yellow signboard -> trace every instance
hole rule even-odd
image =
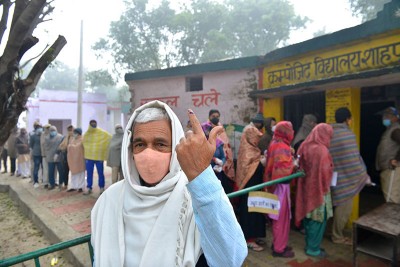
[[[273,214],[277,215],[279,212],[280,207],[280,203],[277,195],[271,194],[266,192],[258,191],[254,191],[249,193],[248,202],[248,211],[251,212],[265,213],[269,214]]]
[[[374,38],[370,40],[365,40],[361,43],[335,49],[329,51],[314,53],[308,56],[290,60],[280,63],[267,66],[263,69],[263,88],[273,88],[285,85],[294,84],[333,77],[350,73],[355,73],[371,69],[378,69],[384,67],[396,65],[400,65],[400,34],[395,34],[382,38]]]
[[[338,108],[345,107],[351,109],[351,89],[349,88],[344,88],[340,89],[326,90],[326,123],[335,123],[335,113]]]

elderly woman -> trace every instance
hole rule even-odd
[[[292,174],[294,170],[293,156],[292,155],[290,144],[293,138],[294,131],[291,122],[287,121],[281,121],[276,126],[272,140],[267,153],[267,164],[265,169],[264,178],[265,181],[275,180]],[[268,215],[272,220],[273,244],[273,250],[272,255],[276,257],[292,258],[295,255],[290,246],[287,245],[289,239],[291,214],[290,207],[290,184],[278,184],[275,186],[268,188],[268,191],[278,196],[280,203],[279,215]]]
[[[188,115],[194,130],[187,132],[185,136],[179,120],[167,104],[157,101],[152,101],[136,109],[125,128],[122,148],[121,161],[124,179],[112,185],[99,198],[92,211],[92,243],[94,250],[94,260],[97,266],[241,266],[247,254],[246,243],[229,201],[214,173],[210,165],[216,146],[216,136],[222,129],[218,126],[211,131],[208,141],[194,113],[190,109]]]
[[[300,156],[300,167],[306,172],[306,177],[298,179],[298,184],[296,198],[296,204],[295,221],[298,226],[303,219],[303,223],[305,230],[305,238],[306,244],[305,251],[307,255],[318,257],[327,257],[326,252],[320,246],[325,231],[327,219],[332,216],[332,207],[330,191],[330,186],[333,173],[333,163],[332,158],[329,152],[329,147],[331,139],[333,135],[333,130],[331,126],[322,122],[316,126],[305,140],[300,147],[298,152]]]
[[[296,152],[297,152],[302,142],[305,140],[312,130],[317,124],[317,118],[315,115],[311,114],[305,114],[302,119],[302,123],[293,140],[292,144]]]

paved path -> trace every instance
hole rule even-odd
[[[70,240],[90,233],[90,211],[96,201],[99,194],[99,188],[94,186],[93,194],[86,196],[81,193],[61,191],[57,189],[49,191],[41,187],[34,189],[32,183],[29,183],[29,179],[23,179],[5,174],[0,174],[0,191],[4,192],[8,191],[11,198],[45,235],[53,243]],[[270,228],[268,227],[266,240],[267,244],[266,249],[262,252],[249,251],[249,255],[243,266],[250,267],[281,266],[299,267],[304,266],[315,267],[322,266],[327,267],[332,266],[343,267],[352,266],[352,250],[351,246],[335,245],[328,238],[324,238],[323,245],[329,255],[326,259],[320,260],[308,257],[304,254],[304,237],[300,232],[292,231],[290,237],[290,245],[293,247],[297,257],[293,259],[272,258],[271,254],[271,250],[267,249],[271,244],[271,237]],[[74,266],[90,266],[89,254],[87,245],[81,245],[71,249],[70,253],[66,252],[66,256]],[[361,267],[372,267],[389,266],[385,263],[360,254],[359,258]],[[106,189],[111,183],[111,173],[110,168],[105,168],[106,184]],[[94,185],[97,185],[98,177],[94,177]]]

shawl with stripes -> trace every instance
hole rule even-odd
[[[330,151],[334,164],[334,171],[338,173],[336,186],[331,188],[333,205],[338,206],[342,205],[347,201],[351,199],[360,192],[368,180],[369,177],[366,171],[365,165],[360,155],[354,133],[348,128],[348,126],[342,123],[332,125],[334,132],[331,142]]]

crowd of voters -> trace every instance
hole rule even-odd
[[[264,118],[261,113],[256,114],[249,125],[244,128],[240,142],[236,168],[234,168],[232,154],[227,136],[224,131],[217,139],[215,153],[211,164],[226,193],[229,193],[288,176],[299,170],[304,171],[305,177],[262,189],[278,196],[280,207],[278,215],[248,212],[248,194],[242,196],[235,202],[237,217],[246,240],[248,248],[254,251],[263,251],[265,246],[266,224],[271,226],[273,235],[271,248],[273,257],[293,258],[295,254],[289,243],[289,234],[291,227],[305,234],[305,253],[310,256],[324,258],[328,253],[320,246],[326,229],[327,220],[333,216],[331,239],[333,243],[352,246],[352,238],[345,235],[345,227],[351,215],[354,197],[366,186],[375,185],[367,173],[367,169],[359,152],[355,134],[351,131],[352,115],[347,107],[336,109],[334,124],[318,123],[317,117],[312,114],[304,114],[301,126],[295,134],[292,123],[288,121],[277,122],[275,118]],[[377,150],[376,167],[380,174],[381,188],[386,202],[400,203],[400,187],[399,183],[400,173],[400,127],[398,110],[392,106],[380,112],[386,130],[383,134]],[[210,109],[208,121],[202,124],[206,137],[213,127],[219,125],[220,111]]]
[[[291,122],[265,118],[258,112],[243,130],[237,157],[235,162],[227,133],[222,126],[219,109],[210,110],[208,120],[200,124],[193,111],[188,110],[189,119],[185,131],[174,112],[164,102],[152,101],[135,110],[125,129],[120,125],[115,125],[115,132],[113,136],[98,127],[95,120],[90,121],[89,129],[83,134],[82,129],[69,126],[67,135],[62,136],[54,126],[35,123],[33,132],[29,133],[23,128],[14,130],[3,150],[4,165],[10,157],[12,175],[25,177],[32,176],[33,187],[39,187],[39,179],[48,191],[57,187],[54,173],[58,172],[58,186],[60,190],[92,192],[94,165],[98,173],[98,184],[101,194],[92,211],[92,241],[96,266],[155,266],[161,262],[167,266],[241,266],[248,250],[263,251],[266,246],[266,227],[270,226],[272,231],[272,244],[268,245],[274,257],[292,258],[296,255],[289,243],[289,233],[293,227],[305,234],[305,252],[308,256],[323,258],[329,254],[321,246],[328,219],[333,218],[331,241],[337,244],[352,245],[352,239],[345,234],[345,227],[351,215],[354,197],[366,186],[373,185],[359,151],[355,134],[351,131],[352,115],[349,109],[344,107],[336,110],[334,124],[320,123],[314,114],[305,114],[300,128],[295,132]],[[377,150],[376,167],[380,172],[381,189],[387,202],[400,203],[400,127],[398,110],[392,106],[380,112],[385,129]],[[300,170],[305,172],[304,177],[260,189],[277,196],[280,204],[278,214],[249,212],[248,204],[249,193],[229,200],[226,194],[291,175]],[[112,168],[112,185],[105,192],[104,161]]]
[[[14,128],[9,138],[3,147],[2,152],[2,157],[3,173],[9,172],[11,176],[29,178],[34,188],[39,188],[41,184],[46,190],[52,190],[57,187],[60,191],[65,190],[69,192],[78,191],[88,195],[92,193],[94,167],[96,167],[98,175],[98,184],[101,194],[105,189],[104,161],[107,161],[107,165],[112,168],[112,184],[124,178],[121,171],[121,149],[123,133],[123,128],[120,124],[115,125],[115,133],[112,135],[97,126],[96,120],[91,120],[87,131],[84,134],[81,128],[76,128],[72,125],[67,126],[67,133],[64,137],[54,125],[47,124],[43,125],[36,121],[33,123],[33,131],[28,133],[26,128]],[[8,163],[10,163],[10,169],[8,169]]]

